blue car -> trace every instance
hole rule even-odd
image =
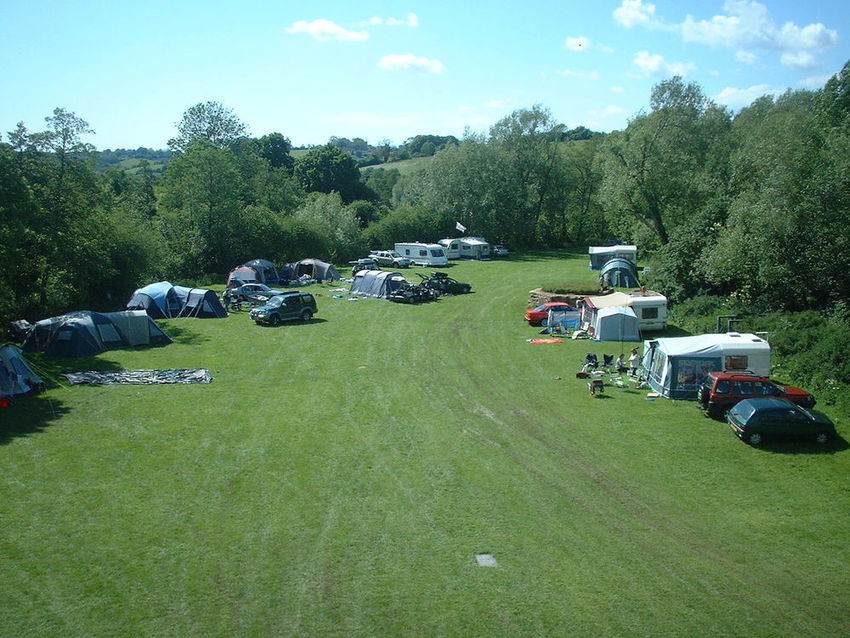
[[[727,412],[727,422],[734,433],[742,440],[754,446],[758,446],[768,438],[811,437],[819,444],[825,444],[836,435],[835,426],[827,416],[819,412],[799,406],[786,399],[770,398],[753,398],[740,401]]]

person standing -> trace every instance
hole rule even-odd
[[[639,359],[638,352],[638,348],[636,347],[631,349],[631,352],[628,360],[629,362],[629,374],[632,376],[637,376],[638,370],[638,363]]]

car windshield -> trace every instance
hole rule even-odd
[[[534,308],[535,311],[542,311],[547,309],[547,305],[545,303]]]
[[[260,291],[267,292],[271,290],[269,287],[264,284],[256,284],[255,288]]]
[[[731,412],[734,412],[742,418],[740,419],[744,422],[748,421],[753,414],[755,410],[755,406],[749,401],[745,400],[740,402],[732,408]]]
[[[280,307],[284,300],[284,296],[274,296],[269,299],[266,305],[273,308]]]

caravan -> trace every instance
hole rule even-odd
[[[415,242],[409,243],[395,243],[394,248],[397,253],[412,260],[414,264],[421,266],[444,266],[448,264],[448,260],[443,247],[439,244],[435,244]]]
[[[446,239],[441,239],[438,243],[444,248],[447,259],[489,259],[491,255],[490,246],[483,237],[463,237],[462,238]]]
[[[648,290],[644,292],[639,291],[629,292],[616,292],[605,295],[591,296],[585,297],[582,306],[582,321],[589,325],[595,325],[595,316],[601,308],[623,306],[632,308],[637,318],[640,331],[651,331],[662,330],[666,329],[667,309],[667,298],[659,293]]]
[[[747,372],[768,378],[770,371],[770,344],[756,334],[733,333],[723,334],[710,334],[673,338],[661,338],[645,341],[642,362],[643,372],[653,390],[668,398],[696,400],[699,388],[711,372],[722,371]]]

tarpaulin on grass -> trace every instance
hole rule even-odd
[[[155,369],[147,370],[92,371],[62,373],[72,385],[81,384],[105,385],[124,384],[181,384],[208,383],[212,382],[212,376],[207,369]]]

